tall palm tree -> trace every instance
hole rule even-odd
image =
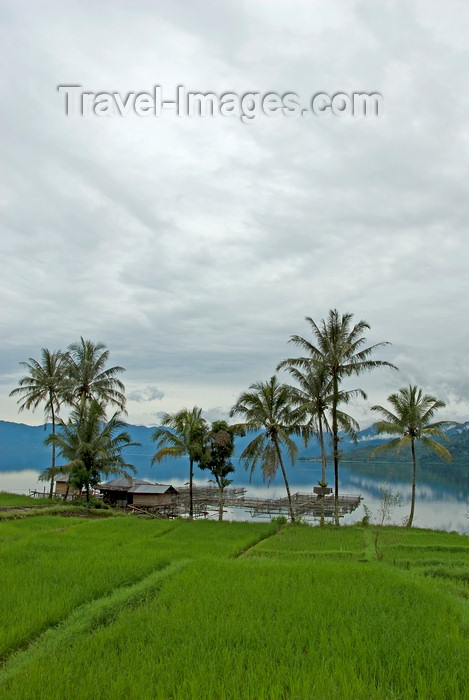
[[[330,427],[327,414],[330,405],[331,395],[330,379],[323,365],[315,362],[313,367],[303,370],[296,367],[287,367],[290,374],[300,386],[292,388],[292,402],[297,405],[303,422],[302,432],[305,444],[307,445],[312,435],[316,435],[319,443],[321,454],[321,482],[326,483],[327,461],[324,434],[330,432]]]
[[[152,459],[152,465],[156,462],[160,463],[165,457],[177,458],[185,455],[189,456],[189,517],[193,519],[193,464],[202,458],[207,428],[207,423],[202,417],[202,409],[196,406],[190,410],[185,408],[173,413],[163,413],[161,426],[156,428],[151,439],[157,443],[157,451]]]
[[[105,477],[114,474],[123,474],[127,476],[129,471],[135,473],[135,467],[125,461],[121,451],[124,447],[137,445],[140,443],[133,443],[128,433],[124,429],[126,425],[117,411],[106,423],[104,410],[101,404],[94,398],[82,405],[78,405],[74,408],[67,423],[60,421],[59,432],[48,437],[45,442],[55,444],[61,455],[67,462],[62,469],[70,474],[71,481],[77,486],[85,488],[87,500],[89,502],[90,488],[98,483],[101,475]],[[47,471],[43,477],[47,478]]]
[[[326,368],[322,363],[312,360],[311,367],[305,370],[294,367],[287,368],[291,376],[295,379],[299,386],[292,387],[292,401],[297,406],[298,418],[302,424],[301,430],[306,447],[313,434],[318,438],[321,454],[321,480],[318,484],[323,487],[327,485],[326,473],[327,467],[327,460],[324,433],[331,433],[330,420],[330,410],[333,398],[332,391],[332,380]],[[339,427],[354,440],[359,429],[358,422],[342,410],[337,410],[337,419]],[[357,391],[344,391],[340,390],[339,395],[339,403],[348,403],[351,398],[356,395]],[[324,526],[324,500],[321,499],[321,511],[320,524]]]
[[[282,447],[287,449],[293,466],[298,452],[298,448],[291,438],[291,434],[299,434],[300,430],[292,403],[292,392],[291,387],[279,383],[275,374],[268,382],[256,382],[250,386],[250,390],[241,394],[230,412],[230,416],[239,415],[245,420],[239,425],[247,431],[263,431],[246,446],[241,455],[246,467],[251,469],[251,473],[259,463],[265,480],[271,482],[280,466],[284,481],[289,504],[290,517],[293,523],[295,517],[290,490],[282,454]]]
[[[19,386],[10,392],[10,396],[19,396],[18,403],[20,412],[26,409],[35,410],[40,404],[44,402],[44,413],[46,424],[50,419],[52,423],[52,434],[55,434],[57,416],[62,400],[64,388],[64,354],[60,351],[52,352],[44,347],[41,351],[41,362],[29,357],[29,362],[20,362],[20,364],[27,369],[28,374],[19,381]],[[50,488],[50,497],[53,495],[56,456],[55,443],[52,441],[52,454]]]
[[[299,386],[292,386],[292,402],[297,406],[298,418],[302,424],[301,430],[306,446],[313,434],[318,438],[321,454],[321,482],[326,483],[327,458],[324,435],[331,432],[329,416],[333,398],[332,389],[332,380],[326,368],[322,363],[312,360],[311,367],[305,370],[294,367],[287,367],[290,374],[296,381]],[[351,437],[355,438],[359,428],[357,421],[343,411],[338,410],[337,415],[339,427]],[[340,390],[339,395],[339,403],[348,403],[352,397],[356,396],[359,390],[345,391]]]
[[[313,342],[297,335],[291,336],[290,341],[307,352],[307,356],[287,359],[281,362],[277,368],[294,367],[306,369],[311,366],[312,359],[324,364],[332,382],[331,423],[334,467],[336,523],[338,523],[339,471],[339,422],[340,384],[343,379],[352,375],[358,375],[364,372],[383,366],[398,369],[388,361],[371,360],[370,357],[377,349],[389,344],[383,341],[365,348],[366,339],[363,335],[364,331],[370,328],[368,322],[360,321],[352,326],[353,315],[349,313],[340,315],[337,309],[329,310],[327,320],[323,319],[317,325],[311,317],[305,317],[310,326],[313,334]],[[355,388],[354,392],[366,398],[365,391]]]
[[[82,406],[94,398],[104,406],[110,404],[125,412],[125,388],[123,383],[115,376],[124,371],[123,367],[117,366],[105,369],[110,354],[103,343],[94,343],[81,337],[80,341],[70,344],[66,356],[66,369],[68,384],[68,402],[73,405],[78,404]]]
[[[412,524],[414,515],[416,486],[417,464],[415,445],[416,441],[420,441],[423,445],[429,448],[441,458],[448,462],[452,459],[451,455],[445,447],[433,439],[434,435],[448,441],[448,439],[442,428],[449,425],[456,425],[455,421],[445,421],[431,422],[437,410],[446,406],[444,402],[431,395],[423,394],[422,389],[410,384],[408,388],[402,388],[396,393],[391,394],[387,399],[393,408],[393,412],[377,404],[370,409],[380,413],[384,418],[376,424],[377,434],[397,435],[397,437],[379,446],[372,452],[371,458],[385,451],[395,449],[399,451],[405,445],[410,446],[412,459],[412,476],[411,507],[407,524],[409,528]]]

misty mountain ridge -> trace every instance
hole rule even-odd
[[[0,421],[0,471],[15,471],[29,469],[41,471],[50,466],[51,448],[44,445],[44,440],[51,430],[51,425],[31,426],[24,424],[5,421]],[[155,428],[129,424],[125,427],[133,442],[139,442],[140,446],[125,448],[123,452],[128,462],[136,467],[139,474],[155,474],[155,479],[181,472],[185,479],[187,468],[187,459],[183,457],[176,459],[168,459],[151,467],[151,460],[156,450],[156,445],[151,438]],[[349,436],[342,434],[339,447],[342,455],[342,464],[366,465],[373,449],[390,438],[376,435],[376,426],[374,425],[359,432],[355,443]],[[469,463],[469,422],[456,426],[452,426],[445,431],[450,441],[444,444],[453,455],[453,461]],[[292,439],[298,445],[298,460],[316,460],[320,458],[320,448],[317,439],[313,437],[306,448],[301,438],[296,436]],[[250,433],[243,437],[237,437],[235,443],[235,454],[233,460],[235,462],[254,435]],[[441,462],[433,454],[419,447],[419,456],[422,463]],[[403,449],[399,454],[387,452],[386,459],[398,463],[403,461],[408,462],[408,457]],[[331,442],[327,435],[326,442],[329,463],[331,463]],[[56,461],[60,465],[60,455]]]

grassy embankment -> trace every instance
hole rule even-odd
[[[23,506],[27,507],[45,505],[53,503],[53,499],[45,498],[36,498],[29,496],[16,494],[3,491],[0,491],[0,507],[19,507]]]
[[[111,510],[108,507],[84,509],[86,504],[80,503],[64,503],[61,498],[39,498],[0,491],[0,521],[4,520],[21,519],[27,517],[36,517],[39,511],[42,516],[50,515],[73,516],[88,515],[88,517],[112,517],[124,515],[121,511]]]
[[[182,700],[216,699],[289,700],[331,699],[356,700],[423,698],[456,700],[468,697],[469,639],[469,537],[454,534],[389,527],[314,528],[302,526],[277,528],[275,523],[233,523],[139,520],[132,517],[95,520],[46,516],[0,522],[0,549],[2,560],[0,651],[0,697],[49,700],[119,698]]]

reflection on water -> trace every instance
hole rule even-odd
[[[48,486],[46,482],[39,482],[38,480],[39,472],[34,470],[24,470],[22,471],[4,471],[0,472],[0,491],[5,491],[20,494],[29,495],[30,490],[45,491],[48,496]]]
[[[415,527],[438,529],[469,534],[469,496],[463,489],[437,486],[423,482],[417,484],[417,489],[414,522]],[[401,525],[409,513],[411,489],[410,483],[399,480],[387,480],[355,473],[346,468],[340,468],[340,493],[361,494],[363,501],[357,510],[341,519],[345,525],[360,521],[365,515],[364,505],[370,509],[372,520],[379,521],[380,493],[378,488],[385,486],[400,494],[404,505],[392,509],[390,524]],[[0,472],[0,490],[26,494],[31,490],[48,491],[48,484],[38,481],[39,472],[32,470]],[[282,498],[286,495],[283,483],[277,481],[269,487],[265,485],[249,484],[247,480],[235,480],[232,486],[244,486],[249,496],[267,498]],[[310,492],[320,478],[320,466],[316,469],[308,469],[308,479],[304,478],[305,474],[298,474],[298,481],[292,480],[290,487],[292,492]],[[250,512],[242,508],[229,508],[224,517],[233,520],[251,520]],[[170,479],[174,486],[181,486],[188,482],[182,479]],[[155,482],[155,473],[139,474],[139,476]],[[207,485],[207,480],[196,478],[193,483],[200,485]],[[217,518],[215,511],[210,517]],[[256,520],[266,519],[258,516]]]
[[[437,487],[433,484],[417,483],[415,510],[413,525],[417,527],[455,531],[465,534],[469,534],[469,496],[458,489],[444,488]],[[389,524],[402,525],[410,511],[411,489],[410,483],[397,480],[383,480],[358,474],[349,473],[347,477],[351,490],[361,493],[364,504],[371,510],[373,520],[381,521],[379,510],[381,502],[379,487],[385,487],[400,494],[402,502],[401,506],[392,509]],[[366,514],[362,504],[357,511],[350,516],[344,516],[344,522],[355,522]]]

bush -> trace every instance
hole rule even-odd
[[[82,506],[91,509],[109,509],[109,505],[106,504],[101,500],[93,496],[90,496],[90,500],[88,501],[83,502]]]

